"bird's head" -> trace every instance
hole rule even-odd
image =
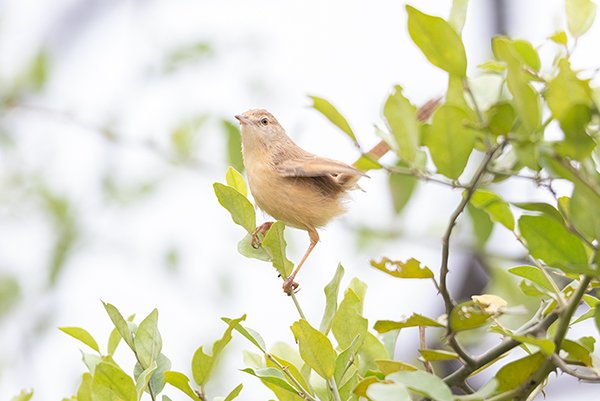
[[[241,134],[244,141],[259,141],[265,143],[276,141],[286,137],[285,131],[273,115],[266,110],[262,109],[252,109],[234,117],[240,122]]]

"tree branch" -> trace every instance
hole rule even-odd
[[[565,373],[576,378],[587,382],[600,383],[600,376],[595,374],[589,375],[582,373],[568,366],[566,362],[556,354],[553,354],[551,359],[555,366],[561,369]]]

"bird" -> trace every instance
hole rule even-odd
[[[345,202],[347,191],[360,188],[357,182],[362,177],[368,177],[365,173],[343,162],[315,155],[301,148],[287,135],[285,130],[271,113],[264,109],[252,109],[234,116],[240,124],[243,163],[246,170],[250,190],[257,206],[269,215],[289,226],[307,231],[310,243],[299,263],[283,284],[283,290],[288,296],[297,290],[298,285],[294,279],[319,241],[318,229],[324,227],[328,222],[346,211]],[[252,234],[252,245],[256,247],[260,246],[260,233],[264,236],[274,222],[266,222],[256,228]]]

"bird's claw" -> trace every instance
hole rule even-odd
[[[254,230],[251,235],[252,237],[251,242],[251,246],[255,249],[256,249],[260,248],[262,244],[262,240],[267,232],[271,227],[273,224],[273,222],[265,222]]]
[[[298,290],[299,284],[293,281],[293,278],[289,277],[291,278],[286,279],[284,282],[282,287],[284,292],[285,293],[289,296],[296,293]]]

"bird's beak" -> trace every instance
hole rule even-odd
[[[243,115],[235,115],[235,117],[242,125],[245,124],[249,124],[251,122],[249,118]]]

